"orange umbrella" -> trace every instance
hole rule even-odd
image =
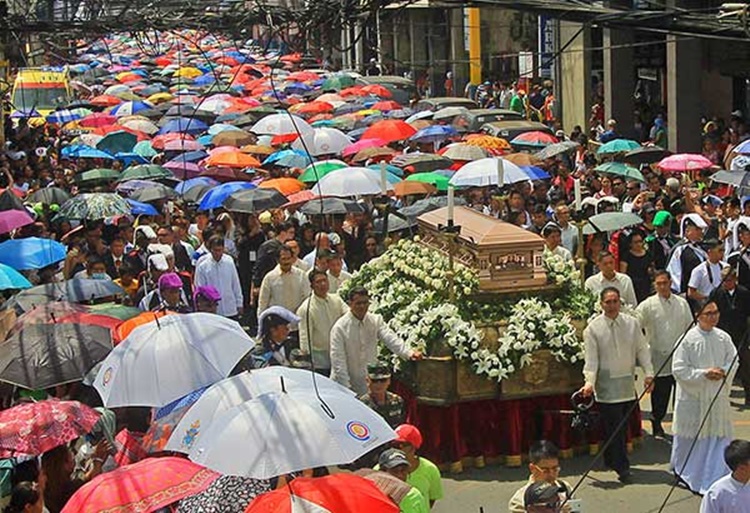
[[[362,86],[354,86],[348,88],[342,89],[338,94],[343,97],[352,96],[366,96],[369,94],[363,90]]]
[[[418,194],[431,194],[437,192],[437,189],[434,185],[417,181],[402,181],[394,184],[394,192],[396,196],[404,196]]]
[[[396,119],[388,119],[376,122],[372,125],[362,134],[361,139],[381,139],[386,142],[392,142],[405,140],[414,135],[417,131],[416,129],[404,121]]]
[[[294,178],[279,178],[275,179],[267,180],[259,184],[259,188],[274,188],[282,194],[288,197],[305,189],[305,184]]]
[[[299,104],[290,109],[293,112],[299,114],[318,114],[332,112],[335,108],[329,103],[321,101],[314,101],[309,103],[303,104]]]
[[[220,153],[211,155],[203,161],[206,167],[221,167],[239,169],[254,167],[260,167],[262,162],[250,155],[237,150],[238,151],[224,151]]]
[[[298,71],[294,72],[287,76],[287,80],[293,81],[297,81],[301,82],[318,80],[320,77],[319,75],[313,72],[307,71]]]
[[[161,311],[159,312],[144,312],[130,319],[120,323],[119,325],[112,330],[112,334],[113,344],[116,345],[123,341],[136,327],[152,322],[161,317],[168,315],[174,315],[176,312],[166,311]]]
[[[388,89],[381,85],[376,84],[373,84],[362,87],[362,91],[368,94],[374,95],[383,98],[392,98],[392,93]]]
[[[486,149],[497,150],[511,150],[512,146],[504,139],[488,135],[480,134],[470,134],[465,139],[465,143],[469,145],[478,146]]]
[[[510,154],[506,154],[503,158],[519,166],[534,166],[538,165],[541,161],[536,157],[531,154],[527,153],[514,153]]]
[[[288,202],[283,206],[284,208],[299,205],[305,203],[317,197],[312,191],[306,189],[301,191],[288,196],[287,195]]]
[[[403,108],[401,105],[394,101],[390,100],[382,101],[377,102],[369,108],[383,112],[394,110],[399,110]]]

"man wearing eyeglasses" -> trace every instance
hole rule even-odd
[[[711,298],[698,314],[698,325],[690,330],[676,349],[673,356],[672,371],[677,385],[673,427],[674,437],[670,464],[676,475],[695,493],[705,494],[713,482],[731,472],[723,458],[723,452],[733,438],[730,402],[730,390],[737,367],[736,349],[729,335],[717,327],[720,313],[715,301]]]
[[[558,509],[539,509],[540,505],[553,504],[561,505],[571,490],[570,485],[564,481],[559,479],[560,467],[558,448],[551,442],[544,440],[540,440],[531,445],[529,452],[529,468],[530,474],[529,481],[521,488],[515,492],[508,505],[509,513],[524,513],[528,511],[565,511]],[[545,483],[546,494],[539,493],[533,494],[534,499],[532,504],[527,499],[530,490],[536,483]],[[554,493],[550,491],[554,488]]]

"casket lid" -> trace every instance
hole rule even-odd
[[[480,247],[485,246],[504,246],[530,243],[537,246],[543,245],[543,239],[538,235],[514,225],[476,211],[468,207],[458,205],[454,210],[454,223],[461,228],[459,238],[466,243]],[[418,224],[433,230],[437,230],[439,226],[447,225],[448,208],[445,207],[423,214],[417,218]]]

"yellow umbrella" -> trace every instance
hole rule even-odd
[[[182,67],[175,72],[173,76],[177,77],[190,78],[195,78],[204,74],[198,69],[194,67]]]
[[[381,111],[373,109],[365,109],[356,112],[356,115],[363,116],[368,116],[372,115],[381,114]]]
[[[120,92],[117,92],[111,95],[126,101],[136,101],[141,99],[140,97],[130,91],[124,91]]]
[[[135,114],[137,115],[133,115],[123,116],[119,118],[118,117],[117,124],[123,125],[131,121],[150,121],[147,117],[139,115]]]
[[[275,152],[275,149],[269,146],[261,145],[245,145],[239,149],[244,153],[259,155],[269,155]]]
[[[160,92],[152,95],[147,98],[147,101],[155,105],[169,101],[175,98],[172,94],[165,92]]]
[[[472,134],[466,137],[464,143],[468,145],[482,147],[480,148],[495,150],[511,150],[512,146],[504,139],[488,135]]]

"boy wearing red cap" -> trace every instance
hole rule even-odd
[[[417,452],[422,444],[423,440],[420,430],[411,424],[402,424],[395,429],[397,436],[395,442],[406,455],[410,465],[410,471],[406,481],[419,490],[429,502],[431,508],[437,500],[444,498],[440,471],[434,463],[425,458],[418,456]]]

